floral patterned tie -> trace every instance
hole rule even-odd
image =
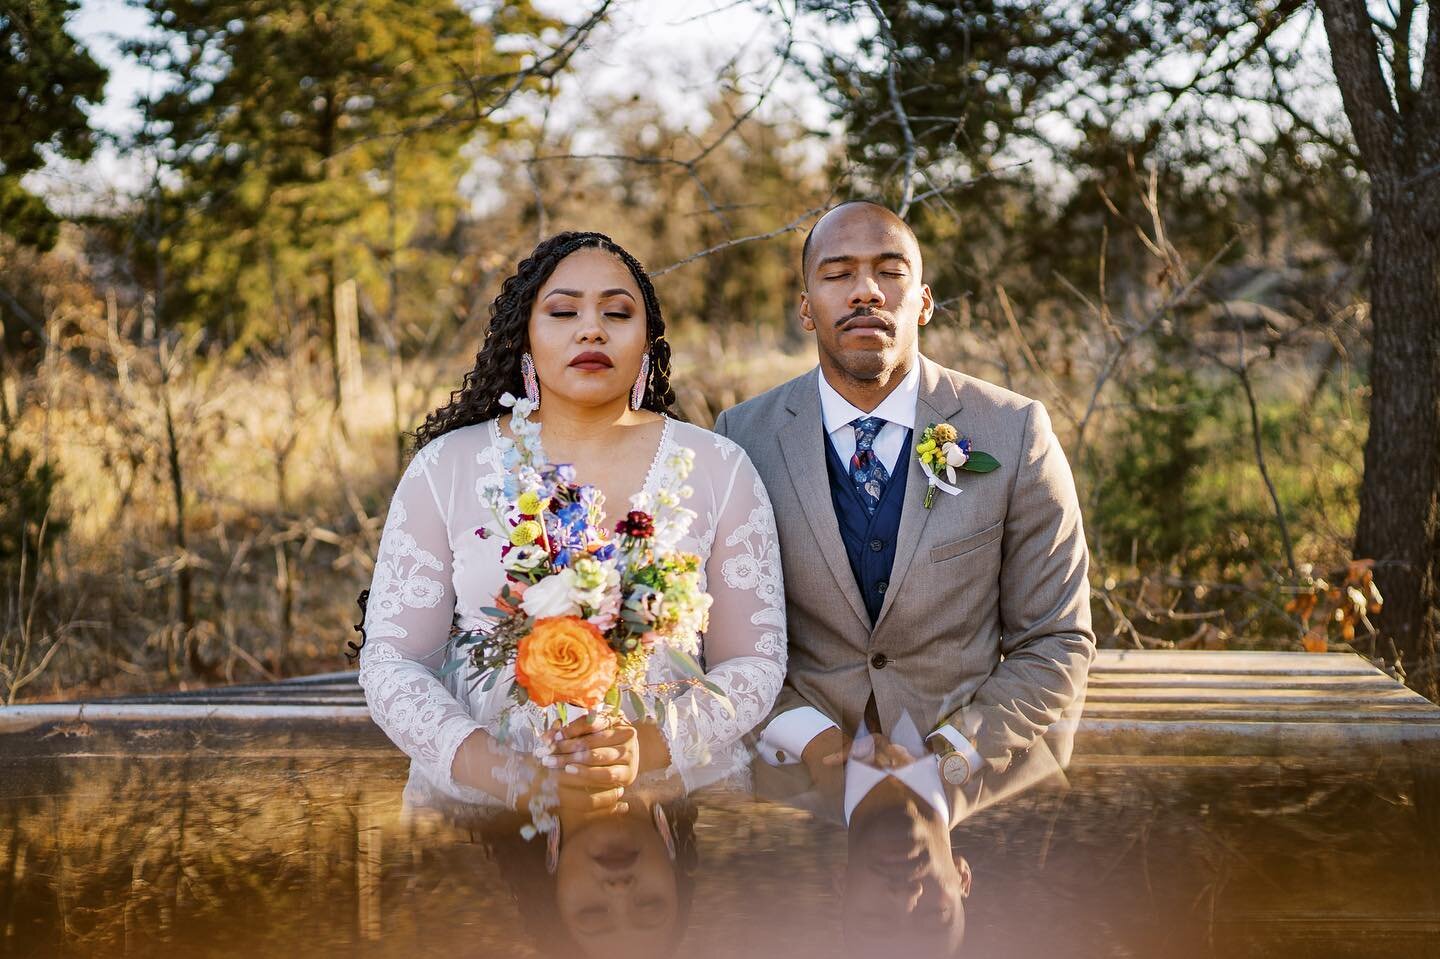
[[[855,430],[856,450],[850,461],[850,477],[860,495],[868,514],[873,516],[878,506],[890,477],[886,468],[873,451],[874,440],[886,421],[882,417],[859,417],[850,424]]]

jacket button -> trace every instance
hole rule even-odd
[[[874,552],[881,552],[884,548],[884,542],[879,539],[872,539],[869,543],[869,548]]]
[[[876,652],[869,661],[873,668],[877,669],[883,669],[888,665],[889,659],[885,654]]]

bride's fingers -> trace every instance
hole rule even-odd
[[[557,742],[562,740],[575,738],[610,728],[614,722],[610,716],[596,713],[584,715],[562,726],[552,728],[545,734],[545,739],[550,742]]]
[[[558,774],[558,782],[563,787],[602,787],[623,786],[634,780],[634,772],[628,765],[588,765],[571,763]]]
[[[579,764],[597,766],[620,764],[626,759],[624,750],[610,745],[583,749],[564,755],[548,755],[542,761],[547,768],[557,769],[569,764]]]
[[[623,746],[637,736],[634,727],[627,725],[618,725],[606,729],[573,738],[566,738],[550,744],[549,752],[553,754],[568,755],[603,746]]]

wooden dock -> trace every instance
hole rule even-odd
[[[1101,650],[1093,667],[1076,741],[1076,760],[1114,761],[1125,756],[1294,757],[1352,763],[1370,757],[1440,759],[1440,709],[1353,653],[1329,653]],[[371,720],[353,671],[344,671],[263,684],[232,686],[84,702],[40,703],[0,708],[0,735],[9,754],[43,755],[172,752],[187,748],[304,751],[337,747],[386,751],[394,748]]]

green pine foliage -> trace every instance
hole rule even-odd
[[[46,151],[81,161],[91,155],[97,137],[88,122],[87,108],[101,101],[107,74],[67,32],[66,20],[80,5],[74,0],[20,0],[0,5],[0,230],[26,244],[49,250],[58,238],[59,220],[42,200],[20,184],[21,177],[44,166]]]
[[[389,270],[398,270],[411,290],[444,287],[453,236],[464,211],[458,185],[470,166],[461,149],[505,138],[515,127],[492,118],[488,111],[513,88],[525,89],[539,81],[518,79],[530,41],[553,23],[523,2],[505,3],[482,20],[451,0],[359,0],[190,3],[144,0],[159,39],[132,45],[131,53],[171,78],[173,85],[147,107],[149,121],[135,148],[156,152],[166,170],[163,200],[143,221],[167,284],[161,307],[164,322],[206,326],[234,344],[271,339],[300,322],[329,323],[336,284],[353,277],[360,284],[362,309],[373,314],[389,310]]]

